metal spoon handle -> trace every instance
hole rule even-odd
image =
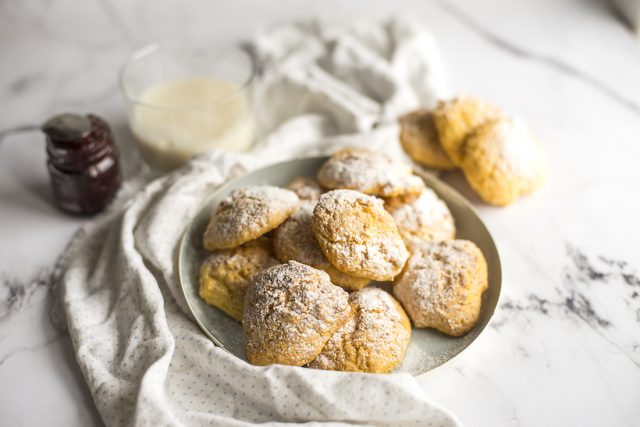
[[[41,131],[41,125],[22,125],[16,127],[3,130],[0,131],[0,142],[2,142],[6,137],[11,135],[15,133],[19,133],[33,131]]]

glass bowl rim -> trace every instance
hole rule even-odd
[[[249,65],[248,76],[242,84],[234,91],[214,101],[208,103],[190,106],[172,107],[168,107],[149,103],[142,101],[140,97],[133,96],[127,89],[125,82],[125,75],[132,65],[138,61],[154,53],[173,48],[179,48],[192,49],[195,47],[205,47],[205,45],[190,45],[184,42],[153,42],[138,49],[131,55],[120,71],[119,82],[120,89],[126,100],[136,105],[159,110],[174,111],[183,111],[214,108],[218,107],[228,102],[239,95],[247,91],[255,79],[257,71],[256,63],[252,55],[245,49],[238,45],[232,45],[214,51],[221,52],[229,50],[239,53],[247,59]]]

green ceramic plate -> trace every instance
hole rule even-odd
[[[299,175],[314,175],[327,157],[315,157],[288,161],[266,167],[229,182],[218,189],[210,200],[201,210],[188,227],[181,243],[179,258],[179,272],[182,289],[194,319],[204,332],[216,344],[239,358],[245,360],[241,325],[216,308],[207,305],[198,297],[198,273],[200,265],[207,255],[202,246],[202,236],[214,207],[234,189],[250,185],[266,185],[285,186],[290,180]],[[483,296],[482,312],[478,325],[464,337],[452,338],[431,329],[413,329],[411,342],[403,363],[397,370],[417,375],[428,371],[450,360],[469,346],[486,327],[496,308],[501,288],[501,268],[497,249],[487,229],[467,201],[456,191],[436,178],[425,174],[421,174],[427,185],[433,189],[447,204],[455,219],[458,238],[471,240],[477,244],[482,251],[488,263],[489,287]],[[375,285],[390,290],[390,283],[381,283]]]

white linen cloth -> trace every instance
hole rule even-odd
[[[227,180],[275,160],[331,150],[343,144],[366,144],[382,148],[397,147],[395,125],[374,126],[419,103],[432,103],[439,86],[428,71],[439,67],[437,52],[425,31],[408,22],[394,21],[378,25],[357,25],[342,29],[313,23],[286,25],[260,35],[255,42],[256,53],[267,62],[266,90],[283,105],[267,117],[273,132],[248,156],[215,151],[199,157],[180,170],[146,185],[121,211],[104,215],[79,233],[62,258],[57,304],[69,330],[78,362],[104,422],[108,425],[189,425],[243,426],[258,422],[273,425],[304,422],[310,425],[417,425],[458,426],[456,418],[426,398],[414,378],[407,374],[376,375],[333,372],[285,366],[253,367],[216,347],[190,319],[178,282],[177,267],[178,244],[186,226],[214,189]],[[298,102],[295,116],[286,107]]]

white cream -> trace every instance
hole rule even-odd
[[[230,82],[208,77],[196,77],[182,80],[175,80],[152,87],[145,92],[132,112],[131,125],[142,154],[146,162],[154,168],[162,170],[169,170],[179,166],[193,156],[214,148],[219,148],[239,152],[245,151],[250,148],[254,138],[254,123],[247,91]]]

